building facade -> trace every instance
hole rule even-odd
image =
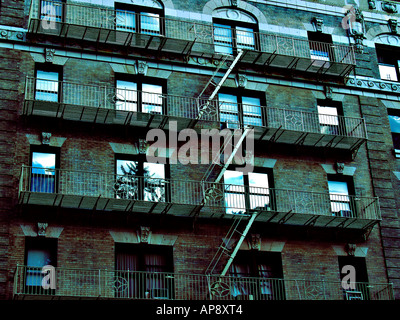
[[[113,299],[256,300],[387,300],[400,298],[399,241],[400,139],[399,67],[400,39],[396,28],[400,3],[389,1],[307,1],[159,0],[81,1],[3,0],[0,13],[1,180],[0,294],[3,299],[68,297]]]

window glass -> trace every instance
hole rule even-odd
[[[250,205],[251,209],[259,207],[264,208],[269,205],[270,201],[269,200],[269,189],[268,175],[267,173],[263,173],[249,172],[248,175],[249,183]]]
[[[328,185],[331,203],[331,208],[332,212],[338,214],[342,216],[346,216],[351,215],[350,199],[349,195],[349,191],[347,182],[341,181],[328,181]]]
[[[52,153],[32,152],[32,163],[31,186],[31,192],[38,192],[53,193],[55,192],[56,160],[56,154]]]
[[[116,110],[133,111],[137,111],[137,101],[138,99],[137,84],[129,81],[117,80],[116,85],[117,86],[116,93]]]
[[[135,12],[131,11],[123,10],[116,9],[116,30],[120,30],[134,32],[136,31],[136,16]]]
[[[36,84],[35,99],[38,100],[56,102],[58,101],[59,76],[58,72],[45,71],[41,70],[37,70],[37,77]]]
[[[240,48],[254,50],[255,48],[254,30],[251,28],[247,28],[236,26],[237,47]]]
[[[47,1],[43,0],[41,2],[41,19],[43,20],[61,22],[62,20],[62,13],[63,9],[62,5],[63,5],[62,1],[58,0]]]
[[[141,26],[140,24],[141,32],[142,33],[155,35],[160,34],[160,18],[159,14],[143,12],[140,17],[141,21]]]
[[[162,107],[163,103],[162,92],[162,86],[158,85],[148,84],[143,83],[145,84],[142,84],[142,112],[149,113],[162,114]]]
[[[218,96],[220,107],[220,121],[223,122],[227,122],[229,128],[239,128],[239,116],[238,103],[237,96],[233,95],[220,93]]]
[[[391,132],[396,133],[400,133],[400,116],[390,115],[389,116],[389,121],[391,129]]]
[[[396,67],[392,65],[387,65],[379,64],[379,70],[381,79],[385,80],[398,81],[396,70]]]
[[[214,47],[215,51],[219,53],[232,54],[233,52],[233,45],[232,30],[230,26],[226,25],[218,24],[214,24]]]
[[[261,103],[259,98],[247,97],[242,97],[243,119],[244,124],[247,125],[258,126],[262,126],[262,122]]]
[[[234,214],[243,213],[246,209],[244,189],[244,180],[243,173],[239,171],[230,170],[226,170],[224,174],[224,193],[226,212],[228,214]]]
[[[326,134],[331,134],[335,135],[339,134],[339,122],[338,111],[336,107],[328,106],[323,106],[317,105],[318,111],[318,116],[320,125],[320,129],[321,133]]]

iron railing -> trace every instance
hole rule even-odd
[[[93,269],[67,268],[58,267],[53,270],[54,274],[45,280],[47,284],[52,286],[48,289],[43,289],[42,284],[44,275],[41,268],[17,265],[15,273],[13,293],[15,298],[26,295],[86,298],[123,299],[158,299],[181,300],[347,300],[353,299],[364,300],[393,300],[393,292],[391,283],[349,283],[353,289],[344,289],[341,281],[277,279],[253,277],[241,277],[193,274],[131,271],[120,271]]]
[[[247,125],[263,128],[271,128],[323,135],[329,135],[363,139],[367,139],[367,132],[364,119],[360,118],[297,110],[293,108],[270,107],[255,105],[231,103],[177,95],[146,92],[102,85],[94,85],[62,81],[54,81],[27,77],[25,87],[25,102],[32,102],[48,102],[49,111],[53,109],[53,115],[60,118],[69,106],[75,106],[94,110],[93,118],[96,114],[95,110],[113,110],[129,112],[138,112],[163,115],[171,117],[227,123],[229,128],[238,128]],[[26,103],[24,113],[29,114],[35,113],[35,104]],[[51,108],[51,102],[59,104],[58,108]],[[41,103],[40,109],[46,112],[46,107]],[[76,111],[79,120],[80,112]]]
[[[218,52],[218,48],[222,47],[222,52],[228,52],[240,48],[261,52],[293,57],[304,58],[317,61],[329,61],[343,64],[356,65],[354,48],[348,45],[332,44],[312,41],[302,38],[296,38],[261,32],[242,31],[234,33],[229,29],[220,26],[216,27],[211,24],[201,23],[162,17],[156,15],[140,14],[124,10],[116,10],[110,7],[40,0],[32,0],[29,17],[29,30],[36,33],[38,29],[46,33],[96,41],[101,41],[125,45],[133,45],[136,41],[132,34],[138,34],[162,37],[166,39],[173,39],[200,44],[197,50]],[[321,67],[324,63],[317,63],[313,66]],[[87,31],[88,28],[95,29],[99,32]],[[174,50],[172,44],[170,50]],[[103,30],[110,30],[104,33]]]
[[[296,190],[256,187],[200,181],[155,178],[112,174],[100,172],[62,169],[48,169],[22,166],[19,187],[19,193],[50,195],[54,194],[111,199],[120,199],[159,203],[168,203],[198,206],[203,205],[220,211],[225,214],[242,214],[254,210],[277,212],[290,212],[294,214],[301,214],[331,217],[335,216],[349,218],[372,220],[380,220],[381,218],[378,198],[338,194],[333,194]]]

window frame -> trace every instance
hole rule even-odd
[[[329,194],[330,205],[330,209],[333,216],[344,217],[350,217],[340,214],[339,216],[338,213],[342,211],[348,211],[344,210],[333,211],[332,207],[333,203],[348,204],[351,213],[350,218],[354,218],[358,216],[357,209],[356,205],[352,199],[355,197],[355,188],[353,176],[342,175],[336,174],[328,174],[327,177],[328,190]],[[332,195],[336,195],[329,191],[329,182],[341,182],[346,183],[348,194],[346,195],[340,195],[340,197],[348,197],[350,201],[340,200],[342,199],[335,200],[337,201],[332,200]]]
[[[237,54],[238,50],[244,48],[239,46],[238,45],[238,32],[237,28],[243,28],[252,29],[252,33],[254,36],[253,41],[254,39],[254,48],[252,49],[245,48],[245,49],[255,51],[260,51],[259,28],[257,23],[244,22],[235,20],[224,19],[220,18],[212,18],[213,34],[213,42],[215,52],[220,52],[215,50],[217,46],[223,46],[232,49],[230,55]],[[223,43],[222,45],[217,43],[215,37],[216,39],[215,29],[218,28],[230,30],[231,42],[232,46],[225,46]],[[258,20],[253,17],[256,22]]]
[[[36,177],[33,175],[41,176],[42,174],[33,172],[33,153],[53,154],[55,155],[55,159],[54,178],[54,182],[53,192],[48,192],[51,193],[58,193],[58,187],[59,189],[58,183],[59,179],[60,159],[60,149],[61,148],[44,145],[31,145],[30,150],[29,163],[31,167],[31,173],[30,190],[33,192],[47,192],[45,191],[36,191],[32,190],[33,188],[33,184],[32,180]]]
[[[146,77],[142,75],[132,76],[124,74],[115,74],[115,109],[123,111],[143,113],[152,114],[158,114],[160,113],[147,112],[143,111],[143,105],[145,104],[143,100],[143,93],[149,93],[143,90],[143,85],[153,85],[161,87],[161,98],[162,102],[161,109],[161,115],[167,115],[167,82],[163,79],[158,78]],[[131,110],[119,109],[117,107],[117,101],[121,101],[118,98],[119,93],[118,90],[125,90],[121,88],[119,89],[117,85],[118,81],[122,81],[129,82],[136,85],[136,102],[129,100],[129,103],[136,104],[136,111]],[[150,93],[153,94],[160,94],[158,93]]]
[[[398,47],[385,45],[381,44],[376,44],[375,47],[377,57],[378,65],[378,70],[379,76],[381,80],[396,82],[400,82],[400,57],[398,60],[394,57],[399,56],[400,52],[400,50]],[[393,79],[382,78],[382,74],[381,71],[380,66],[387,66],[393,67],[396,73],[397,78],[392,80]]]
[[[396,158],[400,158],[400,132],[396,132],[392,131],[392,128],[390,122],[390,117],[400,117],[400,110],[396,109],[391,109],[387,108],[389,123],[391,131],[393,146]]]
[[[344,117],[344,112],[342,103],[340,101],[336,101],[329,99],[317,99],[317,107],[318,119],[320,131],[323,134],[341,135],[345,136],[347,134],[346,125]],[[331,116],[323,113],[320,113],[318,109],[319,107],[323,107],[332,108],[336,109],[338,115],[332,115],[332,117],[337,117],[337,125],[325,123],[321,123],[321,116],[329,116],[328,119]],[[325,128],[325,130],[322,129]]]
[[[41,274],[41,270],[38,269],[44,266],[38,267],[28,265],[28,261],[29,251],[36,250],[45,250],[50,252],[51,264],[53,267],[57,267],[58,242],[58,238],[32,237],[25,237],[24,260],[24,264],[26,267],[26,271],[24,275],[24,281],[23,281],[26,292],[31,293],[38,294],[36,293],[45,294],[54,294],[56,289],[45,289],[40,285],[27,285],[28,277],[28,273]]]
[[[267,194],[262,194],[254,192],[249,192],[252,187],[249,183],[250,182],[248,174],[242,174],[243,180],[243,186],[239,185],[236,186],[238,190],[227,191],[227,186],[232,184],[225,182],[225,175],[223,181],[224,185],[224,205],[226,205],[227,197],[226,199],[226,194],[234,194],[243,195],[244,199],[245,212],[250,208],[252,208],[252,196],[260,196],[268,198],[268,204],[265,205],[265,208],[273,211],[276,206],[274,192],[273,193],[274,187],[273,168],[255,167],[251,173],[267,174],[268,180],[268,187],[264,187],[267,189]],[[234,170],[241,167],[240,166],[234,165],[230,165],[225,172],[226,174],[226,171],[241,172],[240,170]],[[240,211],[237,213],[231,213],[227,211],[233,211],[233,209],[240,209],[238,208],[230,208],[226,207],[225,210],[226,214],[241,214],[245,213]],[[253,188],[259,188],[254,186],[253,186]]]
[[[137,162],[139,167],[138,170],[138,177],[142,178],[137,182],[140,188],[140,189],[137,195],[137,200],[144,201],[150,201],[145,199],[144,181],[142,181],[144,176],[144,163],[151,163],[158,164],[155,162],[148,162],[145,155],[140,154],[136,155],[121,154],[117,153],[114,156],[114,162],[115,166],[114,170],[116,179],[116,184],[118,183],[117,180],[120,175],[118,173],[118,160],[124,161],[128,161]],[[170,202],[171,196],[171,192],[170,187],[168,181],[170,178],[170,168],[168,160],[167,163],[158,163],[164,166],[164,178],[159,178],[165,180],[164,187],[163,185],[164,191],[163,200],[160,202]],[[117,198],[117,191],[114,186],[115,195]]]
[[[161,1],[157,1],[163,8],[156,8],[125,3],[119,2],[114,2],[115,18],[115,27],[117,31],[126,31],[138,34],[141,34],[157,36],[165,36],[165,22],[164,24],[165,13],[164,6]],[[159,21],[159,32],[152,33],[142,32],[142,20],[145,14],[157,14]],[[117,29],[118,24],[117,17],[117,12],[119,11],[132,13],[134,17],[135,26],[133,31],[126,30],[122,29]]]
[[[249,104],[243,104],[243,98],[260,99],[260,106],[259,104],[260,111],[260,118],[254,117],[261,120],[261,125],[255,127],[265,127],[267,123],[267,111],[265,110],[266,100],[265,93],[263,94],[262,92],[246,90],[242,88],[228,89],[224,89],[217,94],[218,104],[218,116],[221,123],[228,128],[237,129],[236,125],[232,122],[222,121],[221,118],[221,107],[224,102],[220,100],[220,94],[229,95],[235,97],[237,102],[233,103],[237,105],[237,110],[238,124],[239,128],[244,128],[245,122],[244,124],[245,115],[243,106]],[[222,113],[231,114],[228,112],[224,112]],[[254,104],[250,106],[255,106]]]
[[[308,31],[307,34],[309,43],[310,51],[310,55],[311,59],[316,61],[335,62],[336,60],[333,45],[332,35],[313,31]],[[328,47],[328,51],[317,50],[320,48],[317,48],[313,47],[318,44],[316,43],[322,43],[327,45]],[[319,56],[317,55],[319,54],[313,54],[313,51],[318,52],[322,52],[327,54],[327,59],[324,59],[323,55]]]
[[[63,70],[62,66],[61,66],[50,64],[44,63],[46,64],[37,64],[36,63],[34,72],[35,80],[35,86],[34,88],[35,100],[37,100],[37,96],[38,90],[38,80],[41,80],[41,79],[38,79],[38,71],[41,71],[51,73],[57,73],[58,76],[56,82],[57,80],[57,101],[47,100],[40,100],[38,101],[54,102],[58,103],[62,102],[62,86],[61,84],[63,80]],[[52,80],[42,79],[43,82],[44,81],[48,81],[50,82],[54,80]]]

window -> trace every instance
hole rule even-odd
[[[341,275],[341,282],[347,273],[342,273],[343,267],[346,266],[350,266],[354,267],[355,271],[355,288],[350,288],[344,291],[344,295],[346,300],[370,300],[370,295],[368,281],[368,274],[367,269],[366,262],[364,257],[344,256],[339,256],[338,259],[340,275]]]
[[[116,280],[121,286],[116,288],[116,297],[169,299],[173,299],[174,295],[174,288],[173,275],[167,273],[173,273],[173,251],[171,246],[161,246],[138,244],[121,244],[117,243],[115,249],[116,254],[115,257]]]
[[[43,66],[36,70],[36,83],[35,96],[35,100],[38,100],[54,102],[59,102],[59,96],[60,80],[61,82],[60,75],[60,71],[56,70],[52,70],[48,68]]]
[[[315,60],[324,61],[334,61],[334,57],[332,47],[332,39],[331,35],[318,32],[308,32],[308,36],[310,48],[311,59]],[[323,65],[323,62],[318,65]]]
[[[119,110],[158,114],[163,114],[164,110],[163,101],[164,101],[163,92],[163,86],[158,84],[146,83],[121,80],[116,80],[116,109]]]
[[[270,188],[272,188],[272,173],[270,170],[263,168],[259,168],[245,175],[241,171],[231,170],[226,170],[224,174],[224,194],[226,213],[229,214],[239,214],[244,213],[247,209],[264,208],[271,208],[272,202],[270,198]]]
[[[352,181],[352,177],[342,176],[328,175],[328,186],[330,198],[331,210],[332,214],[336,216],[345,217],[356,217],[356,209],[352,199],[354,195],[354,185]]]
[[[400,110],[388,109],[388,113],[390,126],[391,130],[392,138],[395,151],[395,154],[396,158],[400,158]]]
[[[31,149],[31,164],[32,168],[31,177],[31,186],[30,191],[35,192],[52,193],[56,192],[56,183],[57,175],[56,168],[58,168],[58,150],[54,148],[48,147],[36,147]]]
[[[228,128],[239,128],[243,125],[256,126],[263,126],[263,117],[261,105],[261,99],[257,97],[246,96],[223,93],[219,93],[218,96],[220,121],[226,123]]]
[[[253,17],[246,13],[242,12],[238,15],[237,12],[238,20],[232,20],[220,19],[222,10],[214,16],[213,24],[214,36],[214,48],[217,53],[234,54],[239,49],[257,50],[257,40],[256,36],[257,28],[257,20]]]
[[[57,247],[57,239],[43,238],[37,237],[26,237],[25,242],[25,265],[27,266],[25,278],[25,288],[27,293],[40,293],[42,294],[47,293],[51,294],[53,290],[44,290],[42,287],[42,280],[44,276],[41,272],[44,266],[49,265],[56,267]]]
[[[324,134],[339,135],[344,135],[345,133],[344,125],[342,115],[342,107],[340,103],[329,100],[318,100],[317,105],[319,122],[320,124],[320,132]]]
[[[122,199],[132,199],[156,202],[163,202],[168,201],[169,197],[167,192],[166,169],[164,164],[146,162],[140,157],[134,157],[118,156],[116,159],[116,182],[114,188],[117,198]]]
[[[134,6],[121,3],[115,3],[116,13],[116,30],[120,30],[145,34],[154,35],[158,35],[163,34],[162,20],[163,12],[163,7],[159,2],[155,1],[147,1],[150,7],[140,6]]]
[[[282,262],[280,253],[270,252],[252,251],[239,251],[234,260],[230,268],[230,275],[234,277],[243,278],[251,278],[253,279],[234,280],[234,284],[231,289],[231,295],[239,299],[257,299],[264,300],[285,299],[283,276]]]
[[[40,1],[40,19],[42,20],[49,21],[62,22],[63,20],[63,1],[61,0],[53,0],[49,1],[45,0]]]
[[[400,68],[399,50],[393,47],[380,45],[376,45],[376,49],[378,60],[378,66],[381,80],[398,81],[399,77],[399,66]]]

